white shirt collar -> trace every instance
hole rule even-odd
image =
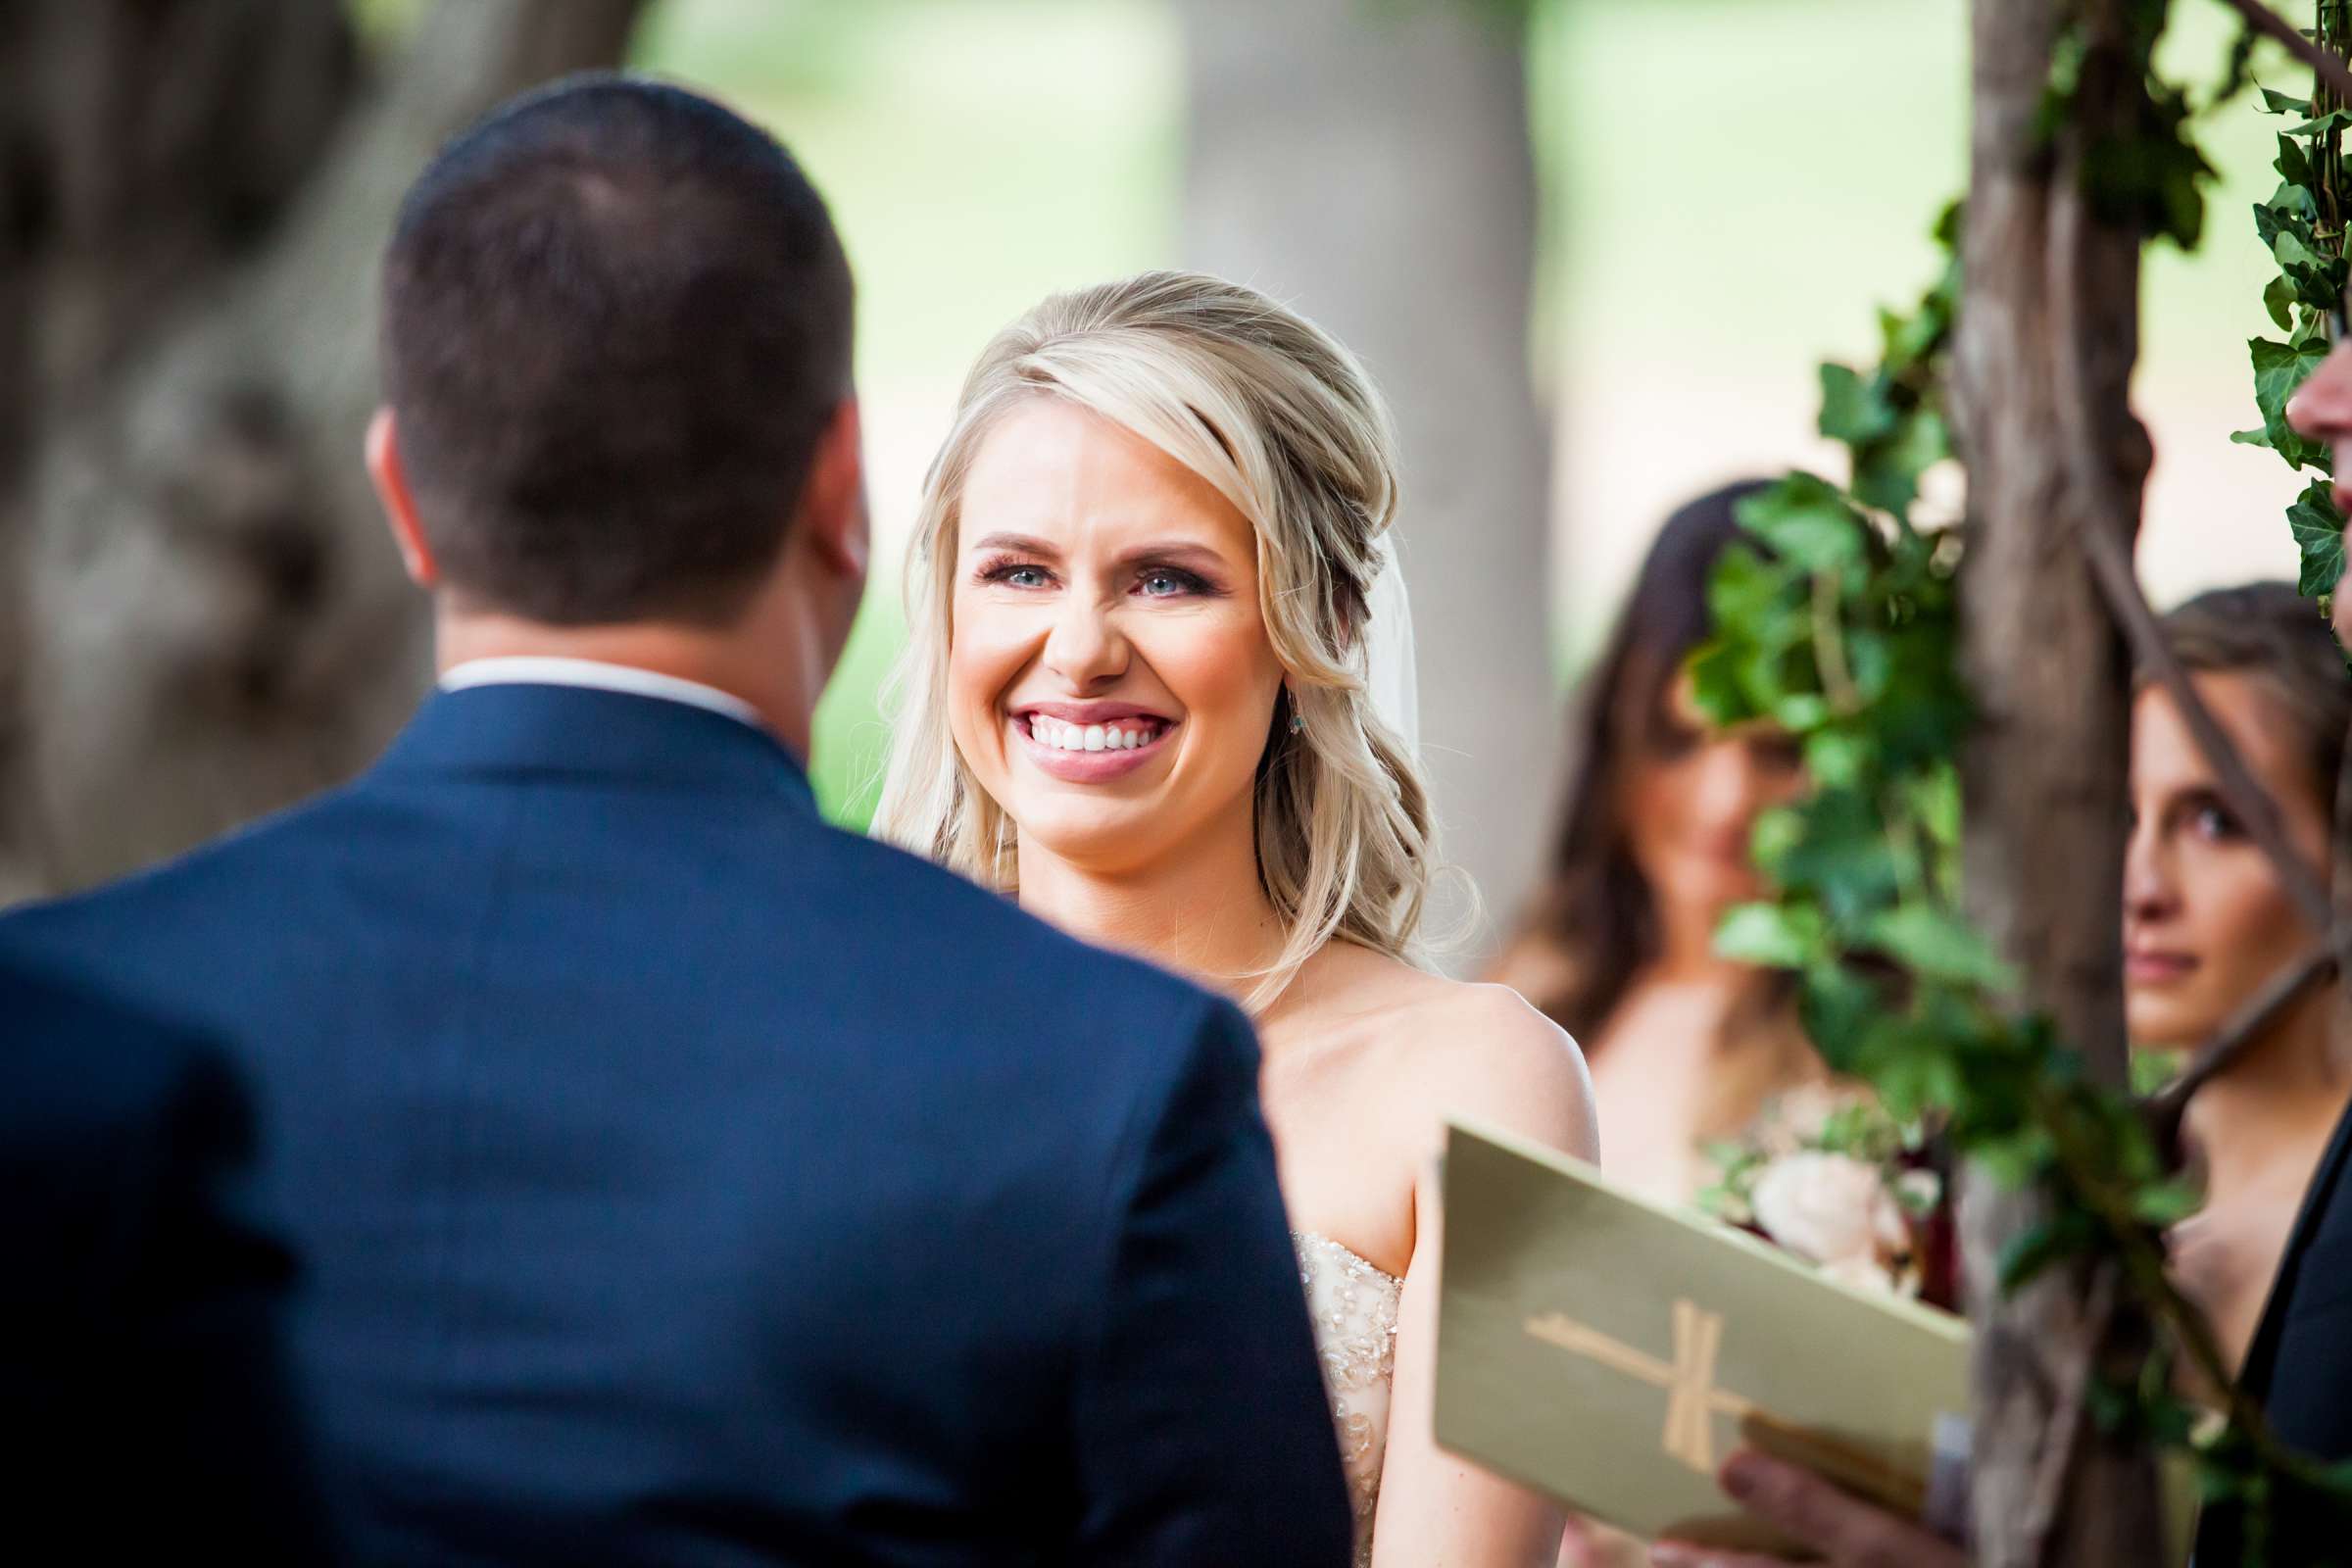
[[[718,713],[760,730],[766,728],[758,711],[742,699],[705,684],[634,666],[571,657],[548,656],[510,656],[466,661],[441,673],[437,685],[446,692],[489,685],[525,684],[564,686],[605,690],[673,702]]]

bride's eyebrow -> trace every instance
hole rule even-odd
[[[1141,546],[1123,553],[1118,562],[1120,568],[1132,568],[1146,564],[1184,567],[1201,570],[1231,569],[1229,564],[1222,554],[1210,546],[1184,540],[1172,540]]]
[[[997,532],[985,536],[975,541],[970,548],[976,553],[998,553],[1052,558],[1059,554],[1051,544],[1036,537],[1006,532]]]

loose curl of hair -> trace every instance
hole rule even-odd
[[[1017,894],[1017,827],[980,786],[955,746],[946,708],[962,489],[979,447],[1007,412],[1035,398],[1061,398],[1136,434],[1213,485],[1253,526],[1261,617],[1286,677],[1253,785],[1257,874],[1286,933],[1280,956],[1256,975],[1249,1005],[1262,1011],[1323,945],[1337,938],[1410,960],[1433,873],[1434,832],[1424,781],[1405,744],[1376,715],[1366,688],[1364,643],[1369,589],[1386,559],[1379,542],[1396,513],[1396,438],[1389,411],[1355,357],[1309,321],[1252,289],[1205,274],[1157,271],[1048,298],[991,341],[963,384],[952,429],[926,478],[907,573],[909,641],[889,686],[895,741],[874,827],[877,834],[1007,894]]]

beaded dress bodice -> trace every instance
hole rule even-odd
[[[1368,1565],[1388,1429],[1401,1282],[1344,1246],[1317,1235],[1297,1232],[1294,1239],[1327,1390],[1342,1449],[1355,1525],[1355,1564]]]

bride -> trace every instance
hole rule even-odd
[[[952,431],[927,479],[910,570],[911,643],[901,675],[902,712],[877,831],[988,884],[1081,938],[1140,955],[1236,996],[1254,1016],[1263,1047],[1261,1091],[1354,1496],[1359,1564],[1549,1564],[1562,1521],[1548,1502],[1438,1450],[1431,1430],[1439,1248],[1435,1157],[1447,1114],[1467,1113],[1592,1157],[1596,1144],[1589,1083],[1575,1043],[1508,990],[1441,979],[1411,958],[1430,873],[1431,811],[1408,739],[1369,694],[1370,651],[1405,631],[1375,616],[1394,571],[1384,536],[1396,509],[1395,440],[1384,406],[1354,358],[1318,328],[1257,292],[1205,275],[1157,272],[1048,299],[991,342],[965,382]],[[1051,977],[1027,977],[1036,1006],[1054,1006]]]

